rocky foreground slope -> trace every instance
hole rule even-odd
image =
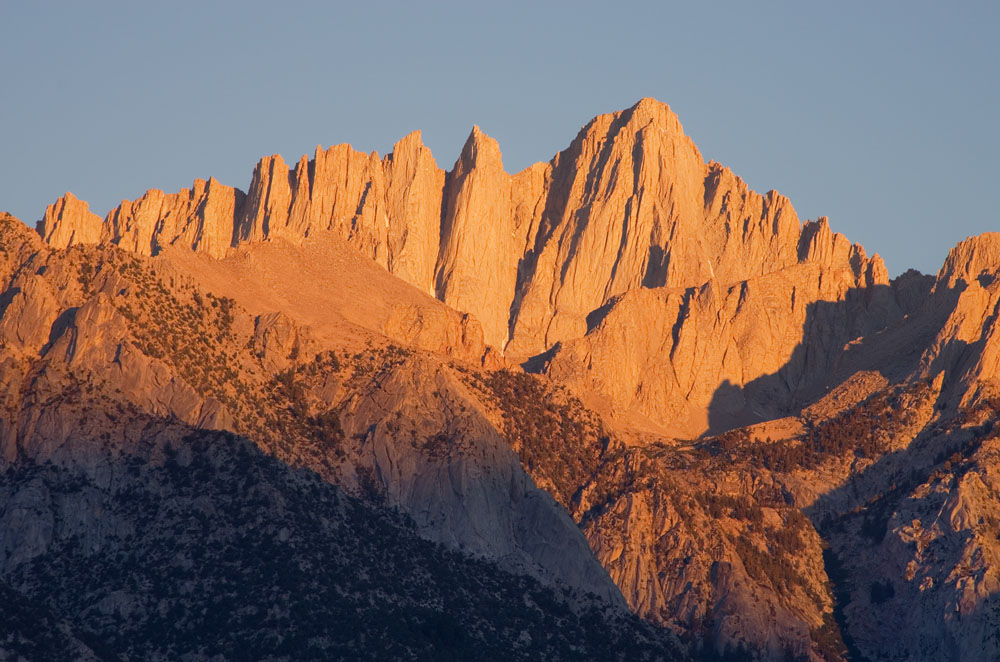
[[[626,111],[597,117],[552,161],[507,175],[496,142],[475,128],[452,171],[442,171],[414,133],[383,158],[336,145],[288,168],[278,156],[260,160],[247,193],[208,179],[174,195],[153,190],[99,218],[69,193],[49,207],[34,233],[14,219],[0,220],[0,454],[6,472],[0,518],[0,585],[54,625],[44,642],[15,631],[4,644],[17,655],[49,645],[105,658],[246,658],[248,640],[259,658],[288,659],[362,651],[422,659],[510,648],[526,658],[989,660],[999,656],[1000,521],[996,474],[1000,234],[971,238],[954,248],[936,278],[909,272],[891,282],[880,259],[831,230],[828,220],[801,223],[785,197],[754,193],[728,169],[704,161],[666,105],[646,99]],[[208,572],[221,566],[254,588],[231,606],[232,588]],[[328,630],[366,613],[400,615],[352,630],[351,639]],[[315,595],[328,596],[330,610],[301,617]],[[188,533],[199,526],[220,536],[216,546]],[[360,520],[382,522],[392,542]],[[151,552],[175,541],[173,558]],[[83,564],[108,569],[84,578]],[[218,637],[225,626],[248,636]],[[218,602],[228,621],[209,615]],[[131,572],[116,571],[123,553]]]
[[[0,643],[14,659],[44,659],[79,644],[99,659],[380,659],[505,658],[682,659],[675,638],[634,618],[570,517],[531,481],[487,419],[465,397],[459,371],[389,344],[352,355],[324,350],[281,314],[252,318],[227,299],[216,298],[115,247],[53,253],[16,220],[0,219],[7,290],[2,328],[0,454],[3,458],[0,563],[5,590],[61,628],[46,638],[19,624]]]

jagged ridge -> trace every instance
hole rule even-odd
[[[125,201],[101,221],[70,194],[49,206],[38,228],[53,247],[105,241],[151,256],[167,245],[183,245],[219,258],[238,243],[303,238],[322,230],[336,230],[359,250],[406,281],[483,321],[488,344],[507,348],[517,356],[529,356],[586,333],[586,316],[615,296],[640,286],[692,287],[714,279],[726,285],[802,262],[852,266],[857,275],[869,272],[864,250],[818,224],[801,224],[788,200],[774,191],[760,197],[730,171],[717,163],[705,163],[669,107],[647,98],[626,111],[596,117],[584,127],[570,146],[547,163],[532,166],[513,176],[505,173],[498,144],[475,126],[451,172],[440,170],[417,131],[404,137],[384,159],[339,145],[304,156],[292,169],[277,155],[259,160],[246,195],[211,178],[173,195],[151,190],[135,202]],[[871,269],[877,282],[887,282],[878,257]]]

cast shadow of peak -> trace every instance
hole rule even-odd
[[[890,383],[903,381],[917,369],[922,355],[947,320],[965,284],[960,282],[955,288],[932,290],[933,278],[895,279],[892,284],[850,289],[841,300],[811,302],[808,306],[799,341],[784,364],[776,371],[758,377],[742,385],[726,380],[715,390],[708,408],[708,428],[703,436],[712,436],[731,429],[787,416],[794,416],[860,371],[877,372]]]
[[[542,374],[546,371],[551,360],[562,347],[561,342],[556,342],[552,347],[523,361],[520,365],[523,371],[527,373],[538,374]]]

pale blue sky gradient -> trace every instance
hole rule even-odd
[[[1000,146],[1000,3],[861,2],[671,3],[586,2],[432,3],[109,3],[4,1],[0,10],[0,205],[32,225],[54,199],[69,189],[103,215],[123,198],[134,198],[150,187],[175,191],[209,175],[245,190],[258,157],[277,152],[292,161],[316,147],[344,142],[383,154],[404,134],[419,128],[441,167],[451,168],[473,123],[498,140],[510,173],[556,154],[594,114],[626,108],[647,95],[669,103],[706,158],[728,165],[760,193],[773,188],[790,197],[802,219],[828,215],[834,228],[883,256],[894,276],[909,267],[935,273],[950,246],[966,236],[1000,228],[996,197]]]

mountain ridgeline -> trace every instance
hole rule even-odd
[[[154,189],[100,218],[70,193],[49,206],[34,232],[10,216],[0,219],[0,586],[12,605],[0,650],[19,660],[63,655],[85,659],[451,659],[508,655],[521,659],[990,660],[1000,657],[1000,330],[1000,234],[968,238],[953,249],[935,278],[911,271],[891,281],[881,259],[831,230],[828,219],[801,222],[786,197],[756,193],[726,167],[704,160],[667,105],[646,98],[627,110],[594,118],[554,159],[508,175],[497,143],[475,127],[452,170],[442,171],[415,131],[382,158],[339,144],[289,166],[277,155],[259,160],[246,193],[210,178],[172,195]],[[44,635],[30,631],[25,614],[48,625]]]

